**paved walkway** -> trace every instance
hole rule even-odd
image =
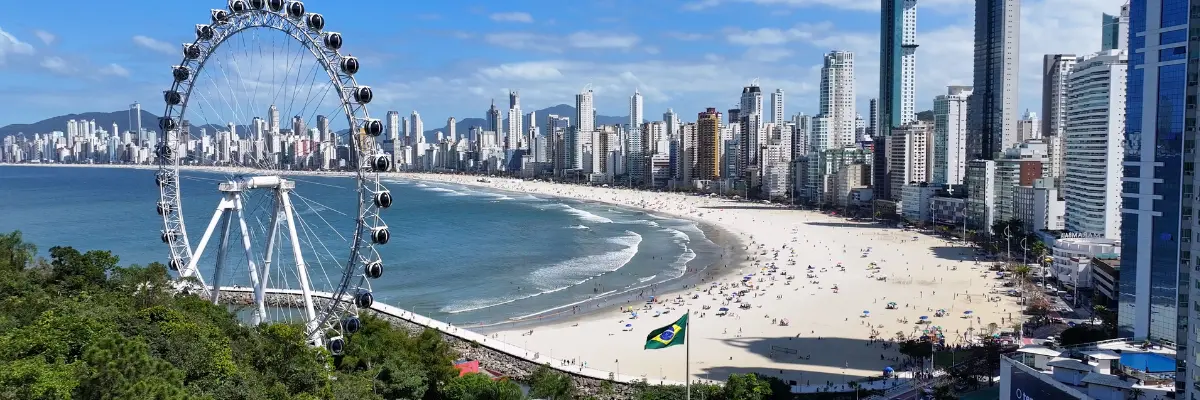
[[[571,374],[597,379],[628,383],[645,380],[655,384],[684,385],[682,381],[660,380],[655,381],[642,376],[618,375],[612,372],[581,366],[563,365],[564,360],[548,357],[482,334],[429,318],[398,307],[387,305],[377,301],[370,307],[374,311],[421,326],[467,341],[473,341],[484,347],[537,364],[545,364],[554,369]],[[296,289],[267,289],[268,294],[281,294],[302,295],[301,291]],[[222,287],[222,292],[237,292],[248,293],[253,291],[248,287]],[[331,293],[314,291],[311,295],[328,299],[333,297]]]
[[[423,327],[430,328],[465,341],[473,341],[484,347],[537,364],[547,364],[553,369],[572,374],[602,380],[608,380],[625,383],[631,383],[645,380],[653,384],[681,385],[685,382],[660,379],[656,381],[643,376],[619,375],[612,372],[581,366],[563,365],[564,360],[548,357],[479,333],[420,315],[403,309],[376,301],[371,307],[373,311],[415,324]],[[911,379],[911,372],[898,372],[898,378],[861,383],[860,389],[886,390],[896,388],[905,384]],[[792,386],[792,393],[841,392],[855,391],[847,383],[836,385],[800,385]],[[281,294],[302,295],[301,291],[296,289],[267,289],[269,294]],[[250,293],[253,289],[246,287],[222,287],[222,292],[233,292]],[[328,299],[332,297],[332,293],[315,291],[312,295]]]

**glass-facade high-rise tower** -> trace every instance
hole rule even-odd
[[[969,100],[968,111],[968,133],[966,148],[967,160],[984,159],[989,160],[1018,143],[1017,122],[1017,111],[1019,60],[1020,2],[1016,0],[976,0],[975,6],[974,58],[973,71],[973,93]]]
[[[1176,374],[1177,391],[1182,392],[1193,378],[1188,368],[1194,336],[1188,334],[1190,301],[1189,296],[1194,286],[1190,272],[1199,253],[1191,254],[1194,215],[1194,187],[1196,66],[1189,71],[1188,53],[1200,50],[1200,38],[1192,37],[1190,43],[1188,31],[1193,24],[1200,27],[1200,18],[1189,20],[1189,9],[1200,2],[1188,0],[1133,0],[1130,5],[1129,48],[1125,140],[1122,189],[1121,268],[1119,287],[1118,328],[1120,336],[1173,342],[1177,347]]]

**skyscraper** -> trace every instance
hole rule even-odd
[[[146,145],[146,138],[144,137],[141,116],[141,110],[140,103],[136,102],[130,105],[129,113],[130,115],[129,122],[134,131],[135,135],[138,139],[138,145]]]
[[[745,172],[749,168],[757,166],[759,161],[759,151],[764,138],[762,133],[763,127],[762,115],[763,107],[762,93],[757,81],[743,88],[740,100],[739,118],[740,130],[738,138],[739,150],[736,162],[736,170],[739,175]]]
[[[329,126],[329,122],[328,118],[323,115],[318,115],[316,119],[317,121],[317,128],[320,136],[319,141],[324,142],[332,140],[330,131]]]
[[[521,148],[527,145],[520,140],[524,136],[523,123],[523,114],[521,111],[518,92],[514,91],[510,91],[509,95],[510,103],[507,116],[506,125],[505,148],[513,150]]]
[[[272,104],[268,110],[268,132],[272,134],[278,134],[280,130],[280,114],[277,107]]]
[[[1019,33],[1020,19],[1019,0],[976,0],[975,5],[974,64],[973,71],[973,93],[970,99],[968,120],[967,155],[969,160],[979,159],[992,160],[999,153],[1017,144],[1017,112],[1019,61]]]
[[[595,129],[595,112],[593,98],[593,92],[589,84],[582,92],[576,95],[576,113],[575,120],[579,131],[588,137]]]
[[[1191,237],[1197,204],[1193,191],[1196,152],[1184,145],[1194,146],[1196,110],[1188,108],[1189,74],[1196,74],[1195,63],[1190,70],[1186,55],[1200,50],[1200,37],[1188,33],[1200,25],[1200,18],[1189,16],[1189,10],[1200,2],[1187,0],[1135,0],[1130,7],[1130,42],[1127,83],[1121,238],[1118,321],[1119,336],[1170,341],[1180,346],[1176,362],[1176,381],[1176,392],[1192,390],[1196,367],[1195,350],[1200,344],[1189,332],[1189,323],[1196,320],[1198,310],[1192,306],[1196,284],[1191,277],[1196,255],[1200,253],[1200,244]]]
[[[643,97],[636,88],[634,93],[630,98],[630,120],[629,122],[631,135],[634,134],[639,134],[644,119],[643,108]]]
[[[418,112],[414,110],[410,116],[409,126],[408,130],[411,137],[409,143],[415,146],[424,141],[424,128],[422,119]]]
[[[1123,49],[1128,49],[1128,33],[1130,12],[1130,6],[1127,2],[1121,9],[1119,15],[1102,14],[1102,50]]]
[[[1042,119],[1041,133],[1046,136],[1055,136],[1062,135],[1065,128],[1065,103],[1068,86],[1067,78],[1076,63],[1076,56],[1072,54],[1046,54],[1043,60]]]
[[[1121,192],[1123,138],[1120,134],[1125,128],[1126,85],[1128,56],[1123,50],[1110,50],[1083,57],[1070,76],[1070,90],[1066,106],[1065,149],[1063,194],[1066,200],[1065,223],[1067,231],[1101,236],[1110,239],[1118,239],[1120,234],[1122,201]]]
[[[491,103],[490,107],[486,115],[486,124],[483,130],[499,133],[501,132],[500,127],[500,113],[495,104],[494,99]]]
[[[665,124],[665,133],[667,137],[674,140],[678,137],[680,122],[676,113],[670,107],[663,115],[663,120]]]
[[[771,122],[777,126],[782,126],[785,116],[785,95],[783,89],[776,89],[771,96]]]
[[[721,178],[720,157],[722,143],[721,138],[721,114],[714,108],[707,108],[705,112],[699,112],[696,125],[696,168],[692,171],[691,178],[697,180],[716,180]]]
[[[879,130],[877,134],[887,136],[891,130],[915,120],[915,52],[917,48],[916,39],[916,0],[881,0],[881,21],[879,103]]]
[[[879,117],[878,98],[870,98],[868,103],[867,134],[873,138],[879,134]]]
[[[825,55],[823,66],[821,70],[821,82],[819,103],[820,115],[826,119],[831,137],[831,147],[838,148],[853,145],[855,138],[855,116],[854,56],[852,52],[846,51],[833,51]]]
[[[386,118],[387,138],[398,146],[400,146],[399,142],[401,135],[400,117],[398,111],[388,111]]]
[[[965,142],[967,134],[966,123],[968,112],[968,99],[972,93],[972,88],[968,86],[948,86],[947,94],[936,96],[933,103],[934,107],[933,169],[931,173],[933,183],[944,184],[963,184],[967,165]]]

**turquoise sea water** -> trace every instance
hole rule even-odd
[[[484,190],[457,185],[388,180],[397,203],[383,215],[393,235],[391,243],[378,247],[387,266],[384,276],[371,284],[378,300],[457,324],[490,324],[513,320],[528,321],[569,311],[571,306],[599,298],[619,300],[652,284],[674,282],[686,269],[697,270],[719,261],[721,251],[695,223],[602,204],[558,198]],[[151,170],[111,168],[71,168],[0,166],[0,231],[19,230],[43,252],[55,245],[114,251],[126,265],[165,261],[169,251],[160,240],[161,220],[154,210],[158,195]],[[339,236],[349,234],[355,205],[350,178],[298,176],[294,202],[306,259],[315,290],[326,290],[332,276],[340,272],[344,242]],[[196,246],[221,197],[215,186],[226,175],[203,172],[185,172],[183,209],[192,246]],[[251,237],[262,231],[266,195],[246,198]],[[222,284],[248,283],[244,257],[226,268]],[[215,238],[201,261],[201,272],[213,273]],[[285,262],[280,261],[279,274],[292,273]],[[290,284],[286,277],[279,281],[285,287]]]

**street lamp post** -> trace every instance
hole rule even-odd
[[[1021,244],[1023,252],[1022,265],[1026,265],[1027,263],[1027,254],[1028,250],[1027,241],[1027,237],[1023,238],[1022,239]]]
[[[1011,235],[1010,226],[1006,225],[1004,232],[1006,243],[1006,262],[1011,263]]]

